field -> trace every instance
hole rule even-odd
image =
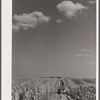
[[[39,77],[41,78],[27,79],[13,80],[12,85],[12,100],[96,100],[96,80],[94,79],[80,79],[72,78],[64,77],[66,78],[58,77]]]

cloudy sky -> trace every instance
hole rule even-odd
[[[94,78],[96,73],[95,51],[96,45],[95,46],[96,36],[96,23],[95,25],[96,17],[96,13],[95,9],[96,5],[96,1],[94,0],[64,0],[66,1],[60,0],[13,0],[13,11],[12,20],[13,24],[12,29],[13,30],[12,35],[12,54],[13,62],[12,67],[13,69],[12,74],[13,78],[31,78],[37,76],[54,76],[75,77],[83,77]]]

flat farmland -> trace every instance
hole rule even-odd
[[[12,100],[96,100],[96,81],[95,79],[91,79],[83,78],[85,79],[80,79],[65,77],[40,77],[32,79],[27,79],[13,80],[12,83]]]

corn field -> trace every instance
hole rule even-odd
[[[74,80],[76,79],[65,78],[61,79],[63,78],[37,78],[34,80],[13,80],[12,85],[12,100],[96,100],[96,93],[95,82],[90,80],[86,81],[82,79],[83,80],[78,79]]]

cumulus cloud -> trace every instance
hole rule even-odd
[[[84,55],[81,54],[76,54],[76,56],[80,57]]]
[[[88,57],[90,55],[86,53],[87,54],[76,54],[76,56],[81,57]]]
[[[80,50],[79,50],[77,54],[74,56],[83,57],[88,57],[89,55],[90,50],[88,49],[82,49]]]
[[[94,54],[93,53],[91,50],[87,49],[79,49],[81,50],[77,50],[75,54],[75,55],[77,62],[78,63],[82,63],[91,65],[95,65],[96,63],[96,55]]]
[[[95,63],[97,62],[91,61],[87,64],[97,64]]]
[[[50,21],[51,17],[46,16],[41,12],[35,11],[35,12],[27,14],[28,13],[24,13],[21,15],[14,15],[13,18],[13,24],[12,29],[15,31],[21,30],[19,29],[21,28],[25,30],[29,29],[30,28],[34,28],[38,26],[40,24],[45,23]]]
[[[76,4],[71,1],[63,1],[57,5],[57,9],[61,12],[68,18],[70,18],[77,17],[80,12],[81,14],[83,10],[87,9],[87,7],[82,5],[81,3],[76,3]]]
[[[82,52],[90,52],[90,50],[88,49],[82,49],[78,51]]]
[[[63,20],[61,19],[57,19],[56,22],[59,23],[63,22]]]
[[[17,25],[12,25],[12,29],[16,31],[19,31],[20,27]]]
[[[87,2],[90,4],[95,4],[96,2],[96,0],[91,0]]]

